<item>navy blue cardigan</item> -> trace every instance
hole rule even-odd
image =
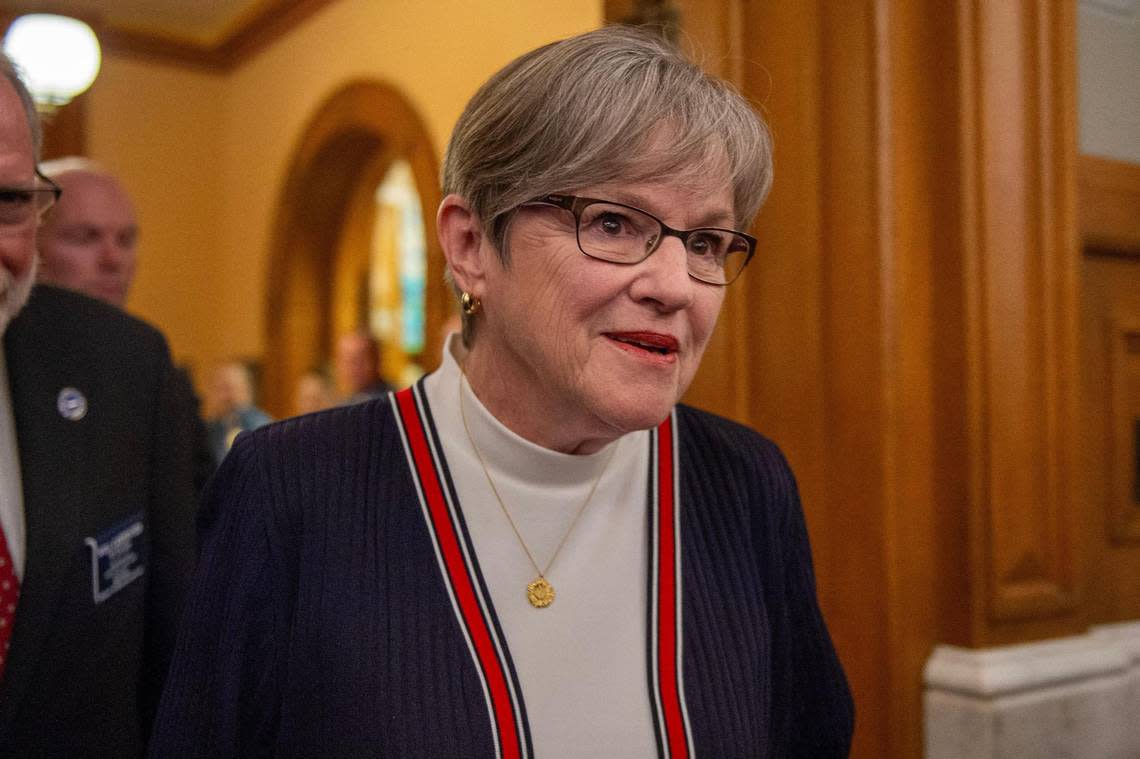
[[[440,558],[440,541],[426,515],[424,478],[409,465],[412,434],[393,397],[280,422],[240,437],[208,490],[202,513],[203,549],[152,740],[151,757],[485,757],[512,754],[510,742],[489,712],[492,676],[473,653],[472,630],[465,628]],[[793,477],[777,447],[748,428],[681,405],[675,415],[676,461],[681,473],[677,512],[682,661],[680,749],[659,737],[660,756],[843,758],[848,753],[853,725],[853,702],[817,604],[807,533]],[[501,640],[505,689],[519,688],[489,597],[481,615],[486,633]],[[514,693],[512,718],[518,729],[517,756],[531,756],[523,693]],[[424,439],[432,445],[431,413],[420,393]],[[648,655],[646,698],[661,708]],[[440,492],[454,495],[443,467]],[[467,539],[460,514],[455,524],[459,541]],[[470,578],[477,594],[481,579],[475,565]]]

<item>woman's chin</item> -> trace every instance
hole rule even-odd
[[[675,397],[670,393],[653,392],[639,393],[630,387],[614,391],[602,399],[595,406],[595,415],[619,435],[625,433],[654,428],[667,418],[675,403]]]

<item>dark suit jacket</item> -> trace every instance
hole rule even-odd
[[[0,756],[141,757],[169,657],[177,615],[193,563],[195,494],[193,487],[191,418],[177,384],[165,341],[158,331],[112,307],[74,293],[41,286],[3,335],[20,457],[27,538],[26,564],[4,680],[0,687]],[[69,419],[61,408],[61,390],[73,409],[87,403],[83,418]]]

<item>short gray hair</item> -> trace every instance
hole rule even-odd
[[[664,39],[630,26],[610,26],[546,45],[515,59],[484,84],[467,105],[452,133],[442,169],[443,191],[463,197],[472,207],[505,263],[504,239],[510,215],[517,206],[546,193],[563,193],[618,180],[634,183],[670,176],[700,176],[712,169],[727,169],[738,228],[747,228],[771,186],[771,135],[754,110],[731,85],[707,74]],[[666,148],[647,155],[646,146],[653,139],[665,139]]]
[[[22,103],[27,121],[32,137],[35,160],[38,164],[42,148],[42,128],[40,118],[33,97],[23,81],[17,67],[6,54],[0,51],[0,71],[14,88]]]

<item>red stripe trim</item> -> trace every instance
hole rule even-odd
[[[658,427],[658,583],[658,631],[658,677],[667,744],[667,755],[679,759],[688,759],[688,746],[679,684],[678,659],[678,603],[676,583],[677,560],[674,491],[674,447],[672,415]]]
[[[446,570],[447,576],[481,665],[490,691],[494,717],[500,736],[501,755],[507,759],[517,759],[521,756],[520,739],[503,663],[499,659],[475,591],[443,493],[442,484],[428,445],[422,421],[410,387],[396,394],[397,404],[403,419],[408,441]]]

